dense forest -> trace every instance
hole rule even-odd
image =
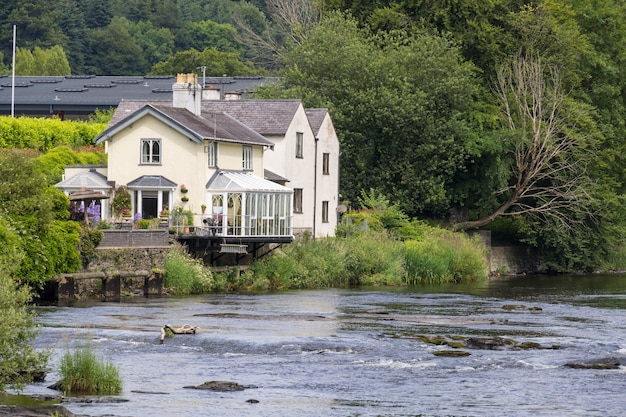
[[[0,19],[18,22],[17,74],[39,75],[86,74],[128,75],[163,74],[206,70],[206,75],[280,75],[283,83],[259,92],[260,97],[301,98],[307,107],[328,107],[341,140],[341,194],[347,205],[358,209],[361,192],[380,192],[407,215],[458,230],[491,228],[495,239],[519,240],[540,249],[545,268],[559,271],[603,268],[622,253],[626,209],[624,211],[626,136],[625,74],[626,46],[626,4],[617,0],[395,0],[255,0],[251,2],[222,0],[48,0],[2,1]],[[0,25],[3,62],[0,72],[10,71],[11,24]]]

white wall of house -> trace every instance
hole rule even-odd
[[[323,134],[316,146],[316,138],[302,105],[300,105],[285,135],[281,136],[265,136],[274,143],[274,151],[265,151],[265,167],[275,173],[289,179],[286,186],[292,189],[302,189],[302,213],[294,212],[293,223],[294,233],[306,231],[313,233],[315,228],[315,237],[333,236],[336,223],[336,214],[338,187],[337,181],[339,148],[336,135],[329,116],[323,127]],[[335,159],[332,163],[331,170],[335,175],[322,175],[322,152],[327,152],[331,154],[330,159]],[[296,145],[298,133],[303,133],[302,159],[296,156]],[[322,221],[322,201],[328,201],[329,218],[327,223]]]
[[[334,236],[337,223],[337,207],[340,203],[339,198],[339,164],[340,150],[338,138],[329,114],[327,113],[317,135],[318,139],[317,158],[317,181],[316,186],[318,203],[316,217],[316,236]],[[324,174],[323,167],[324,152],[328,154],[328,172]],[[326,200],[327,204],[327,219],[323,219],[323,207]]]
[[[206,184],[216,169],[208,167],[208,157],[205,151],[206,143],[196,143],[177,131],[169,127],[153,116],[147,115],[119,133],[111,140],[107,141],[108,165],[108,179],[114,181],[118,185],[125,185],[141,176],[150,175],[160,175],[178,184],[173,194],[174,207],[181,206],[197,214],[201,213],[201,204],[207,204]],[[218,165],[219,169],[242,170],[242,144],[220,142],[218,146]],[[146,138],[161,139],[161,164],[141,164],[141,140]],[[263,146],[253,146],[253,174],[263,178]],[[180,187],[183,183],[187,188],[188,203],[182,201],[183,194]],[[198,223],[202,220],[197,216]]]

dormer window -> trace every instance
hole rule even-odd
[[[141,139],[141,164],[161,164],[161,139]]]

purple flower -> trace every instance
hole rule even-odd
[[[139,212],[137,212],[133,217],[133,221],[135,222],[141,220],[142,218],[142,214]]]

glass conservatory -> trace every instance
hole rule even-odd
[[[212,235],[233,236],[292,236],[292,205],[293,191],[286,187],[253,175],[246,172],[218,171],[207,184],[207,201],[211,203],[202,220]]]

